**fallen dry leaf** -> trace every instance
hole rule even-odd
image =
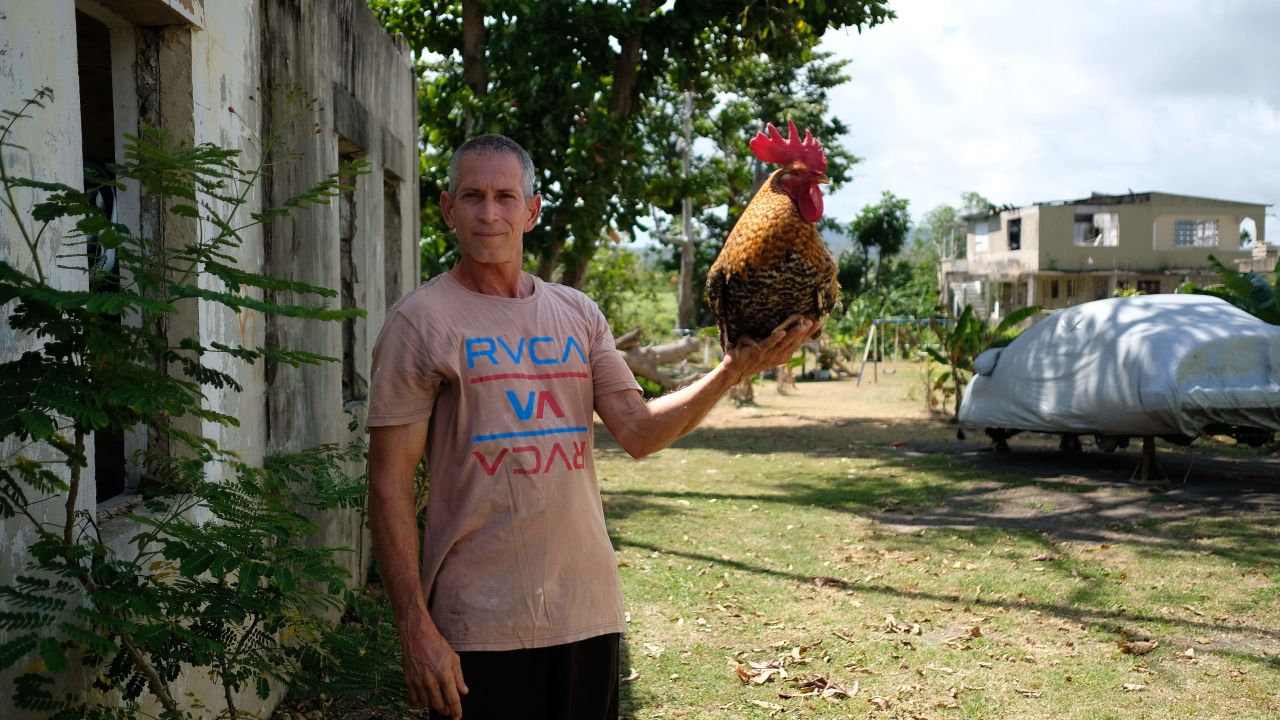
[[[1044,553],[1035,556],[1031,558],[1032,561],[1037,562],[1044,562],[1056,560],[1057,558],[1054,554]]]
[[[620,683],[628,683],[636,680],[641,676],[638,672],[631,668],[630,674],[624,677],[619,678]]]
[[[1123,689],[1128,692],[1134,692],[1143,690],[1147,687],[1143,684],[1131,683],[1126,683],[1123,685]]]
[[[840,631],[833,631],[833,635],[842,640],[852,643],[857,643],[858,640]]]
[[[888,710],[892,704],[891,700],[879,696],[871,697],[869,701],[873,708],[877,710]]]
[[[1188,647],[1182,652],[1175,655],[1175,659],[1188,661],[1195,660],[1196,656],[1194,648]]]
[[[664,648],[659,645],[651,643],[644,643],[645,651],[644,655],[657,660],[664,652]]]
[[[1157,640],[1128,641],[1119,641],[1117,644],[1121,651],[1127,654],[1138,655],[1145,655],[1151,652],[1158,647],[1159,643]]]
[[[784,680],[787,676],[786,671],[782,669],[782,664],[780,660],[771,660],[764,662],[751,662],[746,666],[739,664],[735,667],[735,672],[744,683],[761,685],[775,678]]]
[[[884,622],[884,626],[888,632],[916,635],[922,635],[921,624],[902,621],[897,620],[894,615],[890,613],[885,615]]]
[[[758,700],[750,700],[749,704],[769,710],[774,711],[785,711],[784,707],[775,703]]]
[[[847,698],[855,696],[860,688],[856,681],[851,691],[836,683],[822,676],[815,676],[814,678],[798,683],[795,689],[780,692],[779,697],[783,698],[806,697],[820,697],[832,702],[838,702],[840,698]]]
[[[1034,698],[1038,698],[1043,694],[1039,691],[1029,689],[1017,688],[1013,688],[1016,692],[1024,696]]]

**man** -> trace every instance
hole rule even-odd
[[[412,701],[441,716],[477,718],[617,719],[619,637],[625,626],[616,560],[606,531],[592,457],[594,410],[627,453],[637,458],[657,451],[694,428],[728,388],[766,367],[786,362],[813,328],[809,321],[729,351],[721,364],[695,384],[647,404],[615,347],[607,323],[594,303],[580,293],[523,272],[523,235],[538,222],[542,198],[533,192],[534,166],[522,147],[501,135],[474,137],[455,152],[441,202],[445,223],[456,232],[462,260],[452,269],[405,296],[391,309],[374,351],[370,409],[369,508],[374,548],[401,636],[405,680]],[[412,477],[425,449],[431,477],[423,544],[419,550]]]

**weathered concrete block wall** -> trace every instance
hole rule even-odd
[[[418,188],[416,178],[416,95],[407,46],[392,43],[362,0],[261,0],[262,86],[280,94],[291,88],[320,103],[318,126],[305,116],[292,119],[302,158],[269,177],[269,202],[278,204],[338,170],[341,159],[364,158],[368,171],[347,180],[352,187],[339,201],[274,221],[267,230],[265,261],[272,272],[343,291],[335,303],[364,308],[369,315],[344,325],[269,318],[267,345],[302,349],[345,360],[317,367],[268,366],[267,439],[271,450],[294,450],[363,434],[371,351],[390,298],[396,299],[418,283]],[[367,573],[371,549],[359,514],[345,512],[327,520],[326,543],[352,547],[348,568],[359,577]],[[347,426],[353,418],[360,426],[353,434]]]
[[[246,233],[238,262],[244,267],[303,280],[337,290],[348,281],[347,303],[368,309],[369,315],[345,330],[340,323],[272,323],[255,312],[233,312],[205,303],[192,303],[176,324],[205,341],[302,348],[341,358],[346,350],[349,362],[304,369],[226,364],[245,389],[238,393],[207,390],[209,405],[240,419],[240,427],[192,426],[255,463],[266,453],[352,439],[344,409],[364,420],[359,378],[368,378],[369,353],[389,300],[416,286],[418,274],[418,217],[416,97],[409,53],[402,42],[388,36],[360,0],[0,0],[0,107],[13,109],[40,86],[52,86],[57,99],[32,120],[21,123],[15,141],[29,150],[3,149],[6,163],[19,174],[81,186],[84,165],[81,101],[93,93],[79,84],[77,17],[106,27],[111,47],[80,61],[109,64],[113,81],[109,101],[97,110],[114,119],[117,158],[122,157],[121,133],[135,133],[140,122],[164,127],[181,141],[214,143],[242,151],[244,162],[257,163],[263,138],[277,133],[302,158],[273,174],[250,195],[251,211],[291,197],[337,169],[339,152],[358,152],[370,159],[369,173],[357,179],[345,214],[337,201]],[[120,220],[173,244],[195,237],[196,225],[164,214],[153,199],[131,187],[119,197]],[[326,519],[325,543],[354,548],[346,563],[359,578],[367,570],[369,551],[361,518],[350,513]],[[0,521],[0,583],[8,583],[21,568],[32,536],[29,527]],[[86,288],[86,273],[56,268],[53,260],[69,227],[55,225],[38,254],[59,286]],[[34,262],[11,219],[0,217],[0,259],[29,270]],[[214,708],[222,694],[210,679],[190,673],[175,686],[176,694],[192,693]],[[99,508],[92,465],[79,506],[103,519],[106,506],[128,505],[134,486]],[[0,362],[35,346],[33,338],[15,334],[5,321],[0,327]],[[295,85],[319,102],[320,113],[299,112],[291,122],[284,96]],[[104,533],[122,550],[137,527],[118,517],[104,524]],[[9,701],[12,673],[0,674],[0,718],[21,718]],[[61,521],[61,502],[38,503],[38,517]],[[85,678],[66,674],[67,688],[84,688]],[[25,211],[39,198],[19,192],[18,203]]]

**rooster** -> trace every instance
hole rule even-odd
[[[764,339],[776,330],[806,317],[817,323],[814,339],[821,333],[821,325],[838,301],[837,265],[814,225],[823,215],[823,199],[819,185],[827,182],[825,152],[807,129],[800,141],[794,121],[788,121],[789,135],[785,140],[772,123],[749,143],[754,155],[764,162],[784,166],[772,173],[754,196],[730,234],[709,273],[707,283],[707,303],[718,320],[722,349],[734,348],[742,338]]]

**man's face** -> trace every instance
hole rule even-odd
[[[465,154],[459,164],[459,179],[456,198],[445,192],[441,192],[441,203],[444,220],[449,227],[455,230],[463,256],[479,263],[490,264],[523,263],[522,235],[534,227],[540,214],[541,197],[536,195],[526,201],[523,196],[521,164],[515,156],[505,153],[472,153]]]

